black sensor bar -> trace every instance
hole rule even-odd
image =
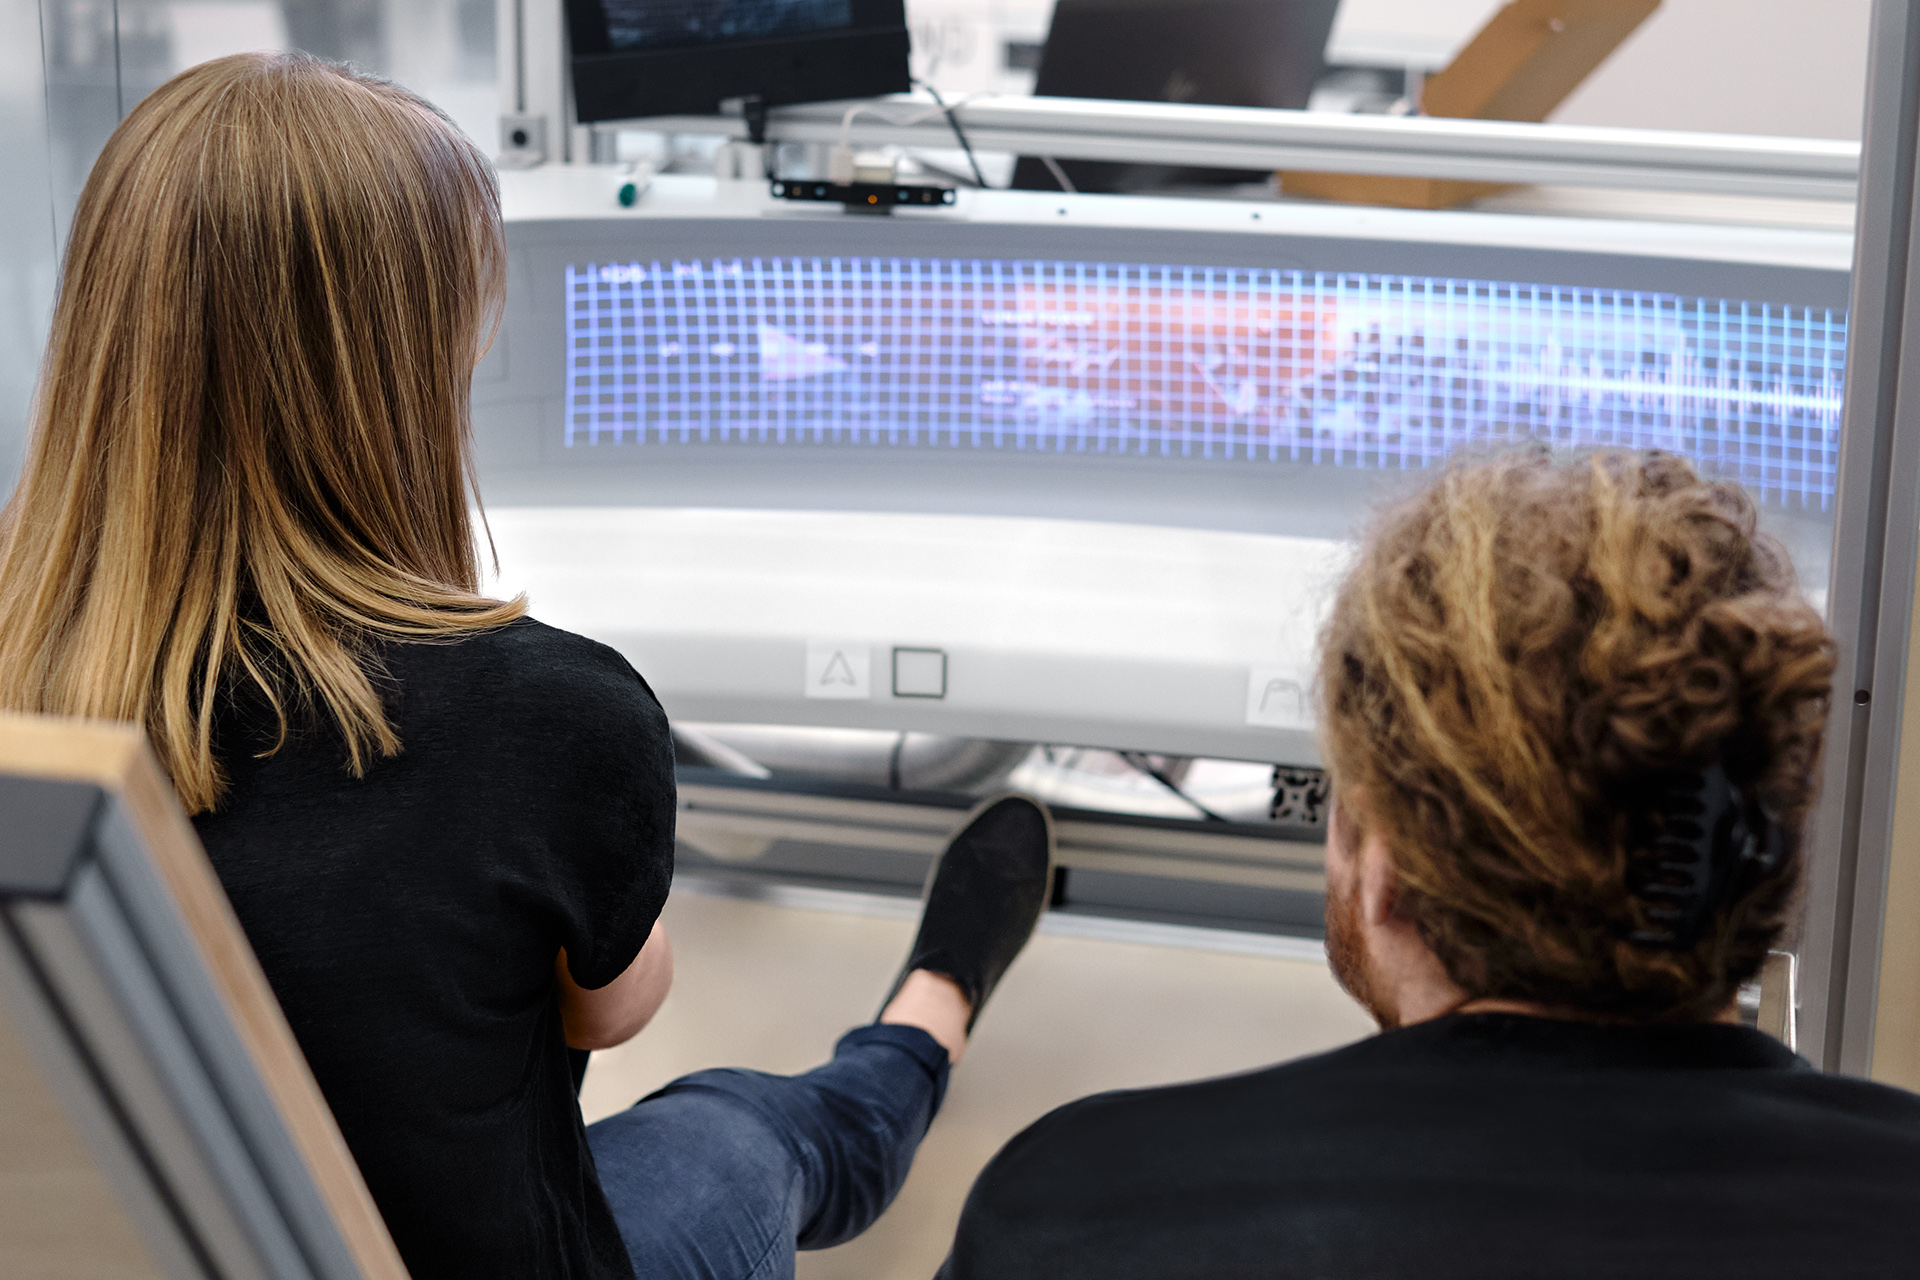
[[[775,197],[795,201],[838,203],[851,207],[880,209],[902,206],[927,206],[950,205],[955,201],[954,189],[946,187],[886,183],[837,183],[818,181],[775,180],[771,184],[771,192]]]

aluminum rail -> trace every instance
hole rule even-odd
[[[1808,833],[1802,1025],[1807,1054],[1818,1066],[1913,1085],[1920,1056],[1920,1030],[1913,1015],[1912,967],[1897,951],[1883,959],[1890,923],[1897,937],[1913,921],[1911,892],[1894,893],[1910,873],[1911,762],[1915,751],[1913,707],[1919,672],[1913,664],[1916,568],[1920,563],[1920,494],[1912,480],[1920,464],[1920,177],[1920,0],[1875,0],[1864,133],[1872,161],[1864,176],[1854,267],[1828,622],[1838,650],[1818,807]],[[1880,1040],[1883,1016],[1891,1036]]]
[[[1230,107],[995,95],[968,99],[953,104],[972,144],[978,150],[1079,159],[1394,175],[1501,182],[1852,201],[1860,174],[1860,145],[1841,141]],[[854,145],[952,148],[950,124],[921,96],[898,95],[862,104],[850,128]],[[849,102],[780,107],[769,114],[768,139],[777,142],[837,143]],[[596,125],[596,129],[631,128],[670,133],[746,136],[743,121],[730,117],[671,116]]]

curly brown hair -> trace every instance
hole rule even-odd
[[[1474,997],[1519,999],[1611,1018],[1654,1021],[1708,1019],[1726,1008],[1780,934],[1800,878],[1799,834],[1812,803],[1835,651],[1821,618],[1799,593],[1785,548],[1758,530],[1754,503],[1736,484],[1706,480],[1674,455],[1610,451],[1558,462],[1541,449],[1459,465],[1375,521],[1323,633],[1322,715],[1328,760],[1350,813],[1383,833],[1399,880],[1402,907],[1457,985]],[[1631,939],[1648,928],[1647,904],[1630,886],[1645,805],[1661,778],[1717,764],[1747,794],[1757,796],[1788,836],[1788,857],[1715,910],[1690,946],[1664,949]]]

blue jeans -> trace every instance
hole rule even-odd
[[[891,1202],[909,1171],[915,1151],[944,1095],[950,1067],[945,1049],[920,1028],[879,1024],[853,1029],[837,1043],[831,1063],[792,1078],[739,1069],[706,1070],[687,1076],[586,1130],[599,1176],[639,1280],[785,1280],[794,1276],[796,1248],[825,1248],[851,1239],[870,1225]]]

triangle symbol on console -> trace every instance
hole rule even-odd
[[[824,670],[820,680],[820,685],[841,684],[854,686],[858,683],[843,652],[836,650]]]

